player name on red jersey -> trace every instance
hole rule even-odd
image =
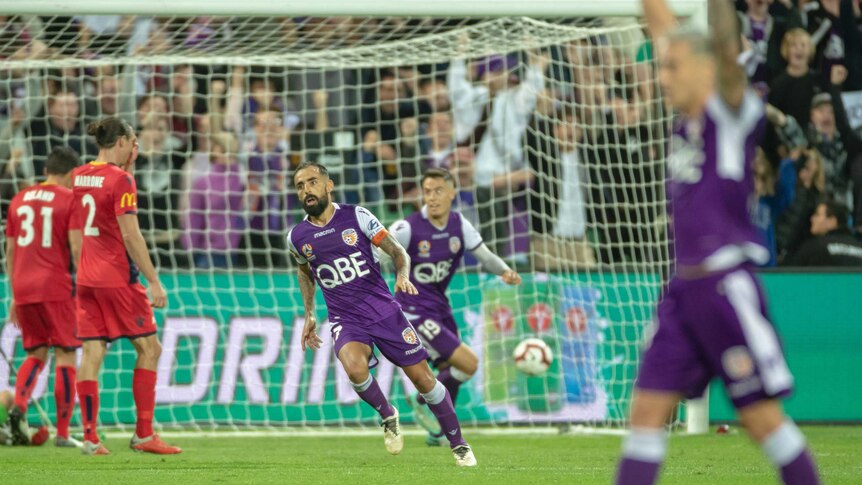
[[[23,196],[23,202],[33,201],[37,201],[52,202],[56,196],[55,192],[48,190],[35,190],[33,191],[25,192]]]
[[[74,186],[79,187],[83,187],[102,188],[105,178],[104,176],[99,176],[77,175],[74,181]]]

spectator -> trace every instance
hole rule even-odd
[[[424,116],[428,116],[434,113],[441,112],[448,112],[451,107],[448,88],[445,79],[431,76],[423,78],[420,82],[419,87],[419,113]]]
[[[254,139],[247,142],[243,152],[248,160],[248,181],[249,233],[245,243],[245,248],[251,255],[250,262],[256,268],[278,268],[287,266],[284,234],[287,227],[287,217],[288,203],[285,178],[288,168],[287,153],[288,155],[287,132],[282,124],[283,120],[281,113],[270,109],[262,109],[255,112],[253,129]]]
[[[776,225],[777,260],[779,264],[784,264],[788,255],[794,253],[810,236],[810,217],[814,212],[818,202],[825,194],[825,176],[822,158],[816,150],[808,149],[803,152],[801,157],[797,160],[790,161],[796,172],[796,186],[792,201],[785,211],[781,214]]]
[[[851,128],[840,90],[849,72],[842,66],[836,64],[832,69],[829,93],[820,94],[817,104],[812,107],[813,144],[824,157],[826,173],[826,189],[837,201],[845,203],[849,207],[854,207],[854,222],[857,227],[862,227],[862,137]]]
[[[95,82],[95,95],[91,98],[84,99],[84,115],[86,124],[108,116],[115,116],[130,120],[134,119],[136,108],[136,103],[134,91],[134,77],[128,73],[134,69],[128,66],[124,73],[118,76],[113,72],[113,66],[107,66],[98,72]]]
[[[656,223],[662,210],[656,197],[660,192],[659,157],[661,153],[660,140],[656,140],[647,124],[643,121],[643,114],[634,99],[634,90],[630,87],[617,86],[611,91],[610,110],[602,131],[598,134],[586,161],[590,176],[592,221],[596,224],[602,243],[598,251],[599,261],[610,263],[657,261],[660,257]]]
[[[134,175],[138,192],[139,223],[142,232],[150,241],[149,247],[154,253],[154,261],[161,267],[175,267],[176,263],[173,253],[180,235],[177,209],[178,205],[178,190],[181,184],[180,169],[184,161],[182,154],[171,149],[169,128],[165,119],[145,123],[138,136],[139,152]]]
[[[189,213],[185,225],[184,247],[191,252],[194,264],[197,268],[232,268],[238,263],[237,252],[245,225],[243,219],[243,203],[245,187],[236,157],[239,146],[233,136],[227,133],[219,133],[212,136],[210,143],[212,147],[210,173],[194,182],[189,199]]]
[[[848,216],[848,210],[842,203],[832,202],[823,202],[818,205],[815,213],[811,218],[811,232],[814,237],[806,242],[788,261],[787,266],[862,267],[862,243],[853,237],[847,224]]]
[[[552,129],[555,145],[548,150],[530,151],[528,155],[531,167],[535,174],[529,197],[532,234],[531,243],[532,267],[537,271],[573,271],[595,267],[595,255],[586,240],[587,215],[585,194],[586,184],[583,162],[584,158],[583,132],[578,123],[571,105],[558,109]]]
[[[810,35],[804,30],[800,28],[795,28],[788,31],[783,38],[781,48],[781,54],[788,63],[784,71],[775,78],[770,86],[770,103],[783,112],[801,123],[810,118],[811,101],[821,84],[817,75],[809,69],[809,63],[813,55],[813,46]]]
[[[538,95],[545,87],[544,74],[550,59],[545,54],[532,54],[522,82],[514,83],[510,80],[514,61],[510,57],[492,56],[479,63],[474,76],[482,82],[475,85],[469,81],[466,63],[461,58],[451,61],[447,79],[454,115],[456,143],[474,148],[475,156],[474,162],[477,204],[479,210],[480,228],[483,238],[497,254],[507,254],[509,249],[501,245],[503,238],[511,234],[508,221],[512,192],[519,190],[531,182],[531,171],[525,165],[522,142],[527,126],[535,108]]]
[[[404,93],[403,85],[391,71],[385,70],[379,73],[379,77],[372,88],[367,89],[365,95],[365,107],[361,114],[361,127],[360,178],[357,182],[362,185],[362,196],[368,203],[376,203],[390,197],[395,198],[397,193],[397,181],[399,170],[399,145],[401,120],[412,117],[415,113],[407,103],[403,103]]]
[[[845,66],[848,70],[847,80],[843,88],[846,91],[853,91],[862,89],[862,31],[859,27],[860,19],[860,4],[858,0],[840,0],[840,28],[841,36],[844,41]]]
[[[781,54],[781,45],[785,33],[792,28],[799,28],[803,26],[800,12],[793,4],[793,0],[781,0],[781,4],[788,9],[789,15],[785,18],[776,17],[770,14],[770,7],[774,0],[745,0],[746,10],[738,12],[741,33],[750,46],[751,51],[746,62],[746,67],[753,87],[763,96],[767,94],[770,82],[773,78],[781,73],[785,64]]]
[[[839,20],[840,10],[840,0],[819,0],[815,2],[805,4],[804,18],[807,22],[807,30],[810,34],[815,48],[815,53],[812,66],[820,75],[819,85],[828,85],[833,65],[845,65],[845,45],[841,30],[841,24]]]
[[[777,265],[777,248],[775,228],[776,222],[791,203],[795,195],[796,173],[793,162],[789,160],[781,165],[781,169],[777,174],[767,159],[764,151],[758,148],[753,168],[754,174],[755,193],[757,197],[757,203],[752,212],[752,219],[770,253],[770,260],[763,266],[770,267]]]
[[[47,104],[47,119],[42,115],[38,115],[31,120],[27,129],[27,135],[31,141],[32,171],[39,181],[43,178],[45,160],[55,146],[67,146],[80,154],[83,160],[93,160],[98,153],[98,149],[86,135],[81,114],[79,98],[73,91],[60,91],[49,97]]]
[[[292,113],[288,113],[287,107],[272,79],[268,77],[256,75],[248,79],[249,87],[247,96],[245,91],[246,77],[246,68],[241,66],[234,66],[232,73],[225,118],[225,128],[239,135],[246,135],[253,136],[254,119],[255,113],[262,110],[279,112],[283,115],[282,125],[289,130],[293,129],[300,121],[299,117]]]

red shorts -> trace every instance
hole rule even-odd
[[[16,310],[22,335],[24,349],[28,351],[42,346],[58,347],[70,350],[80,347],[82,343],[76,338],[75,301],[71,298],[66,300],[16,305]]]
[[[118,288],[94,288],[79,285],[77,289],[78,303],[78,338],[82,340],[104,340],[111,341],[121,338],[135,338],[156,334],[156,326],[152,310],[144,287],[140,283]]]

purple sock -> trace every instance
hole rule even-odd
[[[380,414],[381,418],[385,419],[393,415],[395,411],[386,398],[375,379],[370,375],[365,382],[360,384],[352,384],[357,393],[363,400],[374,408]]]
[[[788,419],[763,441],[761,445],[765,453],[775,467],[780,469],[780,473],[783,483],[790,485],[799,485],[818,484],[819,480],[815,465],[807,449],[806,442],[804,436],[795,424]]]
[[[820,483],[813,460],[806,448],[792,461],[781,467],[780,474],[784,483],[788,485],[815,485]]]
[[[623,458],[618,467],[615,484],[620,485],[651,485],[655,482],[660,467],[660,463],[647,462],[643,461],[635,460],[631,458]]]
[[[437,418],[443,432],[450,443],[450,447],[454,448],[461,445],[465,445],[466,443],[461,434],[461,428],[453,406],[452,401],[446,389],[439,381],[432,390],[424,395],[425,399],[428,404],[429,408]]]
[[[460,387],[464,382],[452,376],[451,367],[447,367],[441,371],[437,376],[437,380],[441,382],[448,391],[453,404],[457,403],[457,398]],[[425,399],[421,394],[417,398],[418,404],[427,404]]]
[[[449,393],[453,405],[457,402],[457,398],[460,387],[463,382],[454,377],[451,372],[451,367],[448,367],[440,372],[436,379],[442,383]]]

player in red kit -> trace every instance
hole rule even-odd
[[[79,163],[79,156],[73,149],[58,146],[47,158],[45,171],[46,181],[21,191],[12,199],[6,228],[7,272],[10,277],[13,299],[10,305],[10,320],[20,328],[27,358],[17,371],[14,400],[9,417],[14,444],[30,444],[30,439],[21,423],[25,420],[27,405],[38,377],[47,359],[49,346],[54,348],[56,369],[55,390],[57,429],[54,445],[75,447],[77,443],[69,437],[69,424],[75,404],[75,351],[81,344],[76,335],[74,291],[70,269],[70,261],[78,262],[81,245],[81,232],[73,213],[73,195],[71,189],[71,172]]]
[[[129,447],[136,451],[160,454],[178,454],[181,449],[164,443],[153,431],[152,424],[155,402],[156,372],[161,347],[156,334],[156,325],[151,306],[158,308],[166,306],[166,293],[158,278],[137,221],[137,193],[132,173],[138,150],[137,139],[130,125],[120,118],[111,117],[89,124],[87,131],[95,140],[100,149],[98,159],[73,171],[73,190],[83,234],[81,261],[78,273],[78,336],[83,342],[83,354],[78,376],[77,386],[84,430],[83,454],[104,455],[110,453],[100,442],[96,429],[99,401],[97,378],[109,342],[121,338],[129,339],[138,353],[133,380],[133,392],[137,413],[137,426]],[[147,298],[146,290],[139,282],[139,269],[148,282],[151,299]]]

